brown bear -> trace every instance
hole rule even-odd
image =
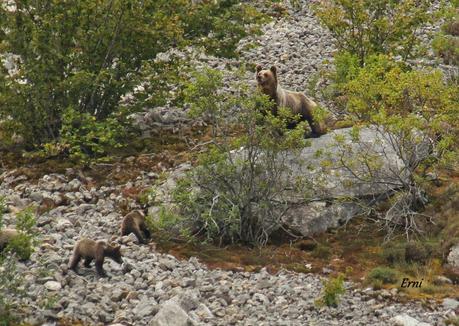
[[[4,249],[9,243],[13,238],[19,235],[19,233],[16,229],[6,228],[1,230],[0,231],[0,251]]]
[[[107,244],[104,240],[96,241],[89,239],[83,238],[76,243],[74,247],[73,254],[69,262],[69,268],[77,272],[77,266],[82,257],[83,258],[85,267],[90,267],[90,263],[95,259],[95,265],[97,274],[101,277],[105,277],[106,274],[103,268],[103,265],[105,257],[110,258],[119,264],[122,264],[122,259],[120,250],[120,246],[115,246]]]
[[[139,210],[134,210],[126,215],[123,219],[121,225],[121,236],[129,235],[130,233],[134,233],[140,243],[147,244],[150,238],[151,234],[146,225],[145,219],[145,215]]]
[[[259,89],[265,94],[269,96],[275,103],[273,114],[277,114],[278,107],[285,107],[291,110],[294,115],[298,115],[299,114],[302,121],[307,121],[311,128],[313,137],[317,137],[326,133],[326,128],[324,122],[314,121],[313,112],[318,106],[315,102],[300,92],[296,92],[285,90],[279,85],[278,80],[277,69],[274,65],[268,70],[263,70],[261,65],[257,65],[256,70],[256,78]]]

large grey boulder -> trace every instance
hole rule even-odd
[[[366,203],[375,203],[386,199],[410,182],[407,166],[412,160],[420,160],[430,152],[430,143],[421,135],[414,136],[416,142],[412,153],[403,153],[403,159],[399,154],[395,136],[375,128],[362,128],[357,135],[351,127],[333,131],[318,138],[309,139],[310,146],[305,147],[298,152],[288,151],[280,153],[277,159],[280,164],[276,167],[281,171],[278,184],[283,188],[275,198],[275,203],[285,203],[289,209],[285,210],[285,205],[279,205],[279,213],[272,216],[282,216],[280,221],[295,232],[307,236],[323,232],[330,228],[336,227],[362,213],[362,201]],[[173,172],[169,178],[157,189],[157,200],[167,206],[170,201],[170,193],[176,184],[176,180],[192,167],[186,165]],[[247,160],[248,152],[242,148],[232,152],[234,160]],[[265,220],[266,225],[275,225],[279,223],[279,219],[272,221]],[[158,211],[158,207],[151,207],[150,212]],[[254,204],[253,211],[257,213],[258,207]],[[260,160],[265,159],[260,155]]]
[[[419,160],[429,154],[431,144],[421,135],[414,135],[415,145],[411,153],[403,153],[403,158],[398,154],[397,140],[394,135],[375,128],[362,128],[357,135],[351,127],[334,131],[315,139],[310,139],[310,146],[303,148],[300,153],[291,152],[281,153],[279,160],[286,167],[281,179],[286,188],[280,196],[279,201],[288,203],[288,209],[282,218],[283,223],[294,231],[306,236],[322,232],[345,223],[353,217],[362,213],[362,200],[366,203],[374,203],[386,199],[409,182],[409,174],[406,167],[412,160]],[[234,154],[243,159],[246,154],[243,149]],[[299,187],[293,187],[300,181],[303,185]]]
[[[397,151],[396,140],[394,135],[372,128],[367,128],[360,130],[358,139],[352,137],[352,128],[347,128],[333,131],[316,139],[311,139],[311,146],[303,149],[299,155],[290,154],[285,165],[291,168],[287,176],[293,184],[298,178],[302,178],[306,183],[308,193],[291,192],[288,196],[290,207],[283,218],[284,223],[295,231],[306,236],[322,232],[332,227],[336,227],[362,212],[361,204],[362,200],[368,203],[386,199],[392,194],[409,182],[409,176],[406,165],[412,160],[418,160],[427,155],[430,149],[429,143],[420,136],[415,151],[406,154],[402,160]]]

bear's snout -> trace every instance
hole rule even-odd
[[[257,74],[256,78],[259,83],[263,83],[264,81],[264,76],[262,72],[261,72]]]

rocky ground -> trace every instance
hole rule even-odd
[[[314,303],[322,291],[322,275],[300,274],[284,271],[272,276],[264,270],[257,273],[210,270],[193,258],[182,262],[172,256],[157,253],[154,244],[140,246],[133,236],[118,237],[122,216],[118,207],[138,208],[136,202],[123,195],[126,189],[151,185],[158,175],[146,171],[136,179],[121,185],[109,184],[99,185],[80,172],[69,169],[66,174],[43,175],[36,183],[15,171],[0,171],[0,196],[6,196],[9,211],[5,216],[6,225],[12,222],[16,212],[31,204],[39,207],[38,227],[40,244],[30,261],[17,265],[26,281],[27,296],[22,313],[28,323],[52,325],[57,319],[78,320],[88,324],[153,325],[416,325],[444,325],[447,317],[454,316],[459,306],[459,301],[452,298],[439,303],[433,301],[398,303],[396,299],[404,294],[397,291],[362,289],[352,283],[346,283],[346,292],[337,308],[317,307]],[[275,21],[264,27],[264,35],[241,41],[241,49],[252,43],[259,46],[244,51],[240,60],[223,60],[206,57],[194,58],[204,64],[219,69],[242,60],[267,65],[276,64],[280,69],[280,81],[289,89],[303,90],[313,74],[334,51],[329,36],[307,8]],[[107,259],[104,266],[110,278],[102,279],[96,277],[94,268],[80,267],[80,276],[71,271],[63,275],[74,244],[82,236],[98,239],[112,240],[121,244],[124,262],[121,266]],[[166,109],[156,114],[147,111],[143,117],[146,130],[150,123],[174,124],[179,117],[170,116]],[[253,73],[247,73],[247,80],[253,80]]]
[[[127,185],[91,187],[91,179],[80,174],[76,179],[71,169],[66,175],[45,175],[36,183],[28,182],[27,177],[6,172],[1,175],[0,195],[7,198],[8,212],[5,217],[6,222],[11,221],[14,213],[29,205],[55,207],[38,217],[40,244],[30,261],[19,264],[21,274],[25,277],[28,296],[23,312],[30,323],[35,324],[61,319],[77,319],[89,324],[156,325],[186,325],[190,323],[208,325],[370,325],[388,325],[402,319],[402,325],[409,325],[410,318],[432,325],[442,325],[445,318],[452,315],[459,305],[458,301],[449,299],[440,304],[433,302],[410,302],[406,304],[397,303],[397,291],[362,289],[350,283],[346,284],[346,292],[337,308],[317,307],[314,303],[322,291],[322,277],[318,275],[293,273],[285,271],[272,275],[263,270],[256,273],[209,270],[194,258],[182,262],[171,256],[156,252],[153,244],[140,246],[133,236],[118,237],[118,228],[122,217],[116,210],[126,199],[122,194],[125,187],[144,186],[152,182],[148,174]],[[110,277],[103,279],[96,276],[94,267],[88,269],[80,265],[79,276],[72,271],[63,275],[74,244],[82,236],[98,239],[112,240],[122,244],[124,262],[121,266],[109,260],[104,263]]]

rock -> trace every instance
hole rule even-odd
[[[197,308],[199,304],[199,292],[195,290],[189,290],[176,296],[169,300],[173,302],[174,302],[180,306],[185,312],[189,312],[189,311]]]
[[[447,259],[448,264],[449,264],[453,267],[459,267],[459,244],[457,244],[452,247],[448,256]]]
[[[162,305],[159,311],[151,321],[150,326],[172,326],[170,325],[179,326],[188,326],[191,322],[190,318],[182,308],[177,304],[171,301],[168,301]]]
[[[436,275],[433,281],[434,284],[437,285],[451,284],[453,283],[452,280],[447,277],[440,275],[437,276]]]
[[[454,310],[459,306],[459,301],[454,299],[449,298],[445,298],[442,304],[444,308]]]
[[[50,290],[51,291],[58,291],[62,289],[61,283],[54,281],[47,281],[44,285],[46,289]]]
[[[81,182],[77,179],[73,179],[64,186],[64,190],[68,192],[73,192],[78,191],[81,186]]]
[[[422,322],[420,322],[416,319],[412,317],[411,317],[405,313],[404,314],[398,315],[392,318],[391,321],[394,325],[399,326],[431,326],[430,324]]]
[[[134,308],[132,312],[137,316],[141,318],[155,315],[158,311],[158,306],[156,302],[156,301],[152,300],[143,300]]]
[[[30,199],[36,202],[40,203],[42,201],[43,197],[43,193],[39,191],[36,191],[32,192],[29,196]]]

